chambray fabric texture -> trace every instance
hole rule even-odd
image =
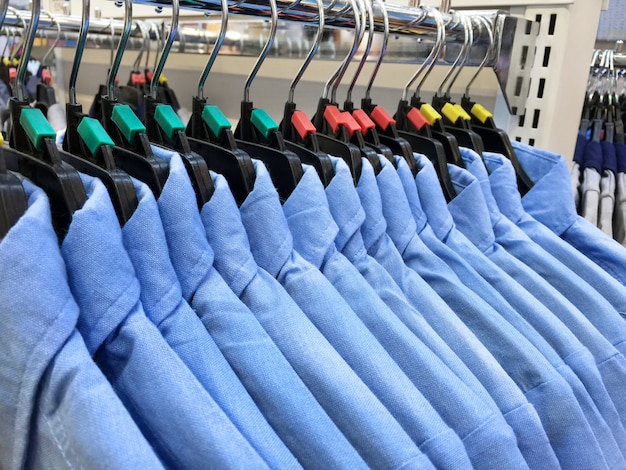
[[[489,259],[458,230],[455,225],[438,182],[434,169],[424,156],[417,160],[421,168],[416,178],[417,186],[420,198],[423,202],[422,206],[437,237],[464,257],[472,262],[473,267],[484,277],[496,285],[503,280],[500,269]],[[575,335],[589,350],[593,355],[606,387],[621,416],[621,404],[620,391],[623,386],[623,357],[574,306],[561,296],[562,303],[555,302],[553,312]],[[507,266],[520,267],[517,271],[512,269],[511,274],[514,279],[526,275],[529,268],[507,254],[499,247],[498,252],[503,254],[508,261]],[[538,327],[544,319],[535,314],[526,318]],[[489,226],[489,222],[485,221],[483,225]],[[531,292],[535,293],[535,287]]]
[[[591,140],[586,143],[583,152],[583,162],[582,169],[583,175],[580,188],[581,196],[581,200],[579,208],[579,214],[596,227],[598,224],[600,197],[600,184],[602,168],[602,147],[600,142]]]
[[[235,202],[231,196],[229,205],[215,206],[211,219],[203,217],[207,237],[215,255],[214,264],[231,289],[250,309],[327,413],[363,458],[368,465],[379,468],[434,468],[431,462],[420,451],[387,410],[347,364],[291,298],[277,280],[257,265],[251,253],[248,238]],[[262,171],[269,178],[264,167],[257,162],[257,179]]]
[[[616,196],[614,215],[614,232],[613,237],[617,242],[626,247],[626,144],[616,143],[617,164],[616,185]]]
[[[471,387],[489,404],[489,397],[479,391],[486,389],[493,395],[508,423],[516,430],[533,430],[532,425],[525,429],[533,405],[527,405],[518,387],[469,329],[463,324],[437,294],[418,276],[408,268],[407,277],[401,277],[407,290],[407,296],[415,306],[433,314],[430,320],[446,339],[448,343],[482,383],[479,387]],[[334,159],[335,175],[325,191],[333,216],[342,230],[335,241],[336,246],[379,287],[384,280],[387,291],[386,298],[402,305],[397,299],[404,300],[405,296],[393,279],[378,262],[368,255],[360,229],[366,218],[347,166],[344,162]],[[518,437],[518,444],[530,468],[559,468],[559,464],[544,432],[534,435],[525,434]],[[432,328],[416,310],[396,307],[395,312],[413,333],[438,352],[444,350],[435,338],[437,334],[428,334]],[[447,365],[469,384],[474,384],[462,368],[457,366],[448,353]],[[382,224],[379,231],[381,237],[385,236],[385,228]]]
[[[213,251],[208,243],[205,230],[198,210],[192,185],[178,156],[171,158],[170,182],[176,185],[166,185],[158,202],[171,260],[179,279],[184,279],[184,296],[192,299],[193,308],[269,422],[300,462],[308,468],[351,467],[359,468],[365,465],[355,451],[321,407],[251,312],[230,289],[213,265]],[[232,196],[224,178],[213,174],[216,189],[211,199],[202,209],[203,217],[208,216],[210,221],[211,208],[230,208],[237,213],[237,208],[232,206]]]
[[[42,191],[25,179],[22,183],[28,199],[28,209],[0,242],[0,295],[3,299],[1,313],[4,339],[0,344],[0,433],[0,461],[3,468],[12,469],[66,468],[73,466],[92,468],[99,466],[111,468],[162,468],[160,462],[104,376],[93,361],[82,338],[76,329],[79,311],[68,286],[66,270],[52,225],[48,199]]]
[[[74,213],[72,222],[61,248],[67,267],[70,288],[81,310],[78,321],[78,327],[89,350],[141,430],[165,464],[170,467],[203,468],[209,466],[247,468],[269,468],[165,341],[156,327],[147,318],[140,300],[140,288],[131,262],[123,246],[121,230],[104,185],[98,180],[82,175],[88,199],[83,207]]]
[[[486,169],[480,157],[469,149],[461,149],[462,155],[468,172],[458,170],[458,181],[463,180],[463,176],[472,181],[463,191],[463,195],[452,210],[470,210],[474,213],[485,213],[485,217],[477,216],[477,221],[487,221],[490,217],[496,241],[520,260],[524,262],[544,279],[552,282],[556,287],[565,285],[560,289],[563,294],[569,292],[570,300],[573,295],[572,290],[589,292],[594,291],[591,287],[535,243],[518,227],[500,213],[492,194]],[[599,443],[604,449],[606,455],[612,455],[607,447],[611,440],[609,428],[599,418],[598,409],[615,435],[614,445],[621,444],[622,453],[626,451],[626,433],[619,419],[618,413],[605,388],[591,353],[579,343],[575,348],[560,349],[562,356],[576,373],[590,394],[578,389],[575,383],[569,381],[597,437]],[[622,320],[607,302],[600,297],[587,303],[591,307],[595,304],[598,309],[600,304],[604,302],[607,317],[611,318],[611,312],[618,328]],[[470,198],[470,186],[479,187],[483,197]],[[556,331],[544,331],[547,340],[554,339]],[[585,404],[583,400],[589,400],[589,394],[596,405]],[[609,462],[611,469],[618,464]],[[620,465],[626,465],[626,461],[622,461]],[[568,354],[578,353],[575,357]]]
[[[558,463],[535,408],[529,403],[517,386],[496,362],[496,367],[491,371],[500,370],[500,379],[493,383],[490,389],[493,396],[505,418],[514,431],[518,441],[518,445],[528,464],[532,468],[544,468],[553,466],[557,467]],[[405,161],[396,156],[396,161],[398,165],[398,173],[407,192],[417,198],[414,178]],[[422,323],[413,331],[419,331],[425,328]],[[408,319],[414,323],[416,313]],[[338,207],[346,206],[346,202],[341,202]],[[345,201],[349,198],[344,196],[340,201]],[[461,376],[463,380],[467,380],[465,376]],[[364,243],[361,238],[360,245]],[[491,374],[495,377],[499,374]],[[420,314],[419,319],[423,320]]]
[[[613,237],[613,217],[615,205],[616,178],[617,168],[617,161],[616,150],[613,142],[604,141],[601,143],[603,160],[602,171],[600,185],[600,199],[599,203],[598,228],[610,237]]]
[[[157,327],[167,342],[261,457],[273,468],[300,468],[296,460],[270,426],[230,366],[202,323],[182,295],[182,289],[170,260],[167,243],[156,200],[147,186],[135,180],[135,187],[138,199],[138,207],[122,229],[124,245],[134,267],[141,287],[141,300],[147,316]],[[180,224],[180,207],[169,204],[171,192],[176,192],[181,171],[186,171],[177,155],[171,158],[171,174],[163,188],[164,198],[160,205],[164,211],[175,209]],[[184,247],[190,245],[189,238],[198,231],[174,241]]]
[[[527,212],[597,264],[624,285],[626,285],[626,249],[587,221],[577,215],[573,202],[568,179],[567,166],[562,156],[517,142],[512,144],[524,169],[534,183],[533,187],[522,199],[522,204]]]
[[[472,392],[393,314],[357,270],[335,247],[334,240],[339,230],[330,213],[322,183],[312,167],[305,167],[304,175],[293,192],[285,202],[283,208],[296,251],[323,273],[380,343],[413,382],[406,384],[406,378],[394,379],[393,374],[386,373],[386,387],[400,385],[406,389],[408,402],[405,406],[388,407],[414,441],[438,468],[473,468],[460,438],[448,427],[434,409],[440,409],[444,412],[441,416],[452,426],[460,419],[466,420],[467,406],[458,407],[454,402],[457,398],[484,407],[476,397],[467,398]],[[465,444],[468,449],[480,448],[485,444],[468,440]],[[333,301],[332,316],[351,314],[343,313]],[[357,338],[358,348],[365,348],[371,340]],[[352,332],[343,332],[352,339],[361,327],[355,325]],[[371,359],[364,361],[371,368],[377,362]],[[414,386],[424,391],[424,395],[413,392]],[[373,355],[377,352],[372,349],[366,352]],[[441,394],[446,394],[446,400],[441,400]],[[449,395],[450,390],[455,390],[454,396]]]
[[[601,468],[607,467],[603,455],[571,389],[536,349],[510,325],[497,319],[498,314],[471,291],[465,291],[463,297],[453,294],[463,288],[459,280],[458,284],[436,286],[447,302],[455,302],[454,312],[487,348],[522,390],[528,392],[527,399],[534,404],[557,456],[563,466],[591,465]],[[408,269],[397,250],[387,238],[380,236],[380,228],[387,229],[382,213],[381,200],[372,168],[364,163],[364,167],[357,189],[367,216],[362,231],[368,251],[388,269],[397,282],[401,282],[404,270]],[[579,445],[589,448],[586,452],[578,453],[573,451]],[[414,287],[404,289],[406,295]],[[571,429],[572,432],[563,433],[563,429]],[[467,301],[468,297],[472,299],[471,305]],[[437,330],[443,338],[444,332]],[[450,344],[454,339],[448,338]],[[482,304],[480,309],[475,307]]]
[[[588,283],[622,315],[626,314],[626,287],[621,284],[614,278],[587,257],[566,242],[524,210],[515,178],[515,171],[510,161],[501,155],[491,153],[483,156],[485,164],[489,173],[489,180],[492,193],[502,214],[517,225],[536,243]]]
[[[500,314],[530,340],[566,380],[572,389],[603,450],[606,446],[617,463],[624,464],[617,442],[625,442],[626,435],[616,409],[605,387],[592,355],[558,318],[504,272],[497,267],[493,267],[489,284],[499,291],[494,294],[486,289],[477,289],[471,286],[482,285],[477,279],[480,275],[457,253],[437,239],[430,228],[426,230],[426,218],[417,195],[415,183],[405,162],[398,162],[398,174],[402,179],[408,201],[415,218],[419,223],[418,231],[424,242],[454,270],[463,283],[471,287],[485,299],[499,297],[501,293],[511,304],[492,304]],[[469,171],[476,161],[465,161]],[[484,265],[487,260],[477,261]],[[511,311],[510,306],[514,307],[517,311]],[[395,207],[402,207],[398,202]],[[616,434],[615,440],[611,430]],[[476,258],[470,255],[469,260]],[[412,259],[420,259],[417,255]],[[536,338],[539,333],[542,337]]]
[[[387,222],[387,231],[401,254],[406,265],[418,272],[453,308],[457,312],[465,310],[471,312],[463,317],[466,322],[477,322],[474,328],[491,330],[490,337],[497,331],[503,339],[496,340],[501,344],[508,340],[510,344],[521,345],[527,354],[533,345],[536,349],[533,353],[536,359],[528,356],[525,360],[536,368],[541,367],[546,382],[557,379],[559,373],[565,381],[560,385],[564,387],[570,386],[588,422],[593,430],[610,467],[626,465],[610,431],[580,380],[556,353],[546,340],[491,286],[478,275],[466,272],[462,281],[445,262],[432,253],[416,233],[416,224],[413,218],[400,180],[391,163],[383,162],[383,169],[376,177],[382,201],[383,213]],[[522,370],[508,373],[513,377],[522,377],[526,373]],[[467,301],[459,301],[458,291],[475,308],[472,312]],[[603,397],[612,405],[605,390]],[[595,366],[589,354],[587,359],[591,362],[591,368]],[[592,376],[593,381],[600,378],[596,370],[597,376]],[[485,317],[478,323],[478,316]],[[617,419],[617,412],[613,408],[613,413]],[[529,340],[526,345],[522,340]],[[492,350],[497,347],[491,344]],[[482,307],[479,301],[484,301]],[[538,360],[544,360],[543,365]]]

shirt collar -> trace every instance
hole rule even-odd
[[[518,191],[516,175],[512,163],[501,154],[484,152],[483,156],[485,164],[489,173],[489,181],[492,192],[502,213],[509,219],[515,223],[519,222],[524,215],[524,209],[521,201],[521,197]]]
[[[434,167],[425,155],[414,153],[419,170],[415,178],[416,185],[422,206],[427,218],[429,224],[437,236],[441,240],[445,240],[454,227],[454,222],[450,213]]]
[[[325,190],[331,213],[335,221],[338,225],[338,233],[335,239],[335,244],[338,250],[342,251],[348,242],[360,229],[366,217],[357,192],[354,186],[350,171],[346,163],[342,160],[335,157],[331,157],[334,166],[335,174],[328,185]]]
[[[514,141],[512,143],[521,164],[530,178],[534,183],[533,187],[522,198],[522,203],[525,210],[542,223],[559,235],[565,232],[578,218],[572,192],[568,168],[562,156]]]
[[[147,314],[156,325],[160,324],[163,318],[155,318],[157,314],[165,315],[174,307],[166,305],[166,299],[171,299],[175,306],[182,297],[179,282],[171,262],[167,243],[155,197],[147,185],[133,179],[139,205],[122,229],[124,240],[124,245],[136,271],[141,287],[141,300]]]
[[[592,141],[588,141],[585,146],[583,154],[583,164],[585,168],[593,168],[600,172],[602,171],[602,148],[600,142]]]
[[[474,176],[479,182],[484,198],[488,208],[492,224],[495,225],[500,219],[502,217],[497,204],[492,194],[488,174],[484,164],[480,156],[472,150],[467,148],[462,147],[460,148],[462,157],[466,165],[466,170]]]
[[[263,163],[257,160],[253,160],[256,173],[254,187],[241,206],[240,211],[244,225],[247,231],[252,253],[258,265],[275,277],[277,276],[293,251],[293,240],[281,206],[279,196]]]
[[[313,167],[305,165],[304,174],[293,192],[282,206],[290,230],[293,236],[294,249],[310,262],[314,264],[317,268],[321,268],[326,256],[331,252],[336,252],[334,241],[339,231],[338,227],[331,214],[323,185]]]
[[[615,146],[613,142],[608,142],[604,141],[601,143],[602,147],[602,160],[603,170],[609,170],[614,172],[612,173],[617,173],[617,159],[616,150]]]
[[[487,248],[495,243],[495,238],[492,227],[488,208],[478,180],[469,172],[455,165],[447,164],[452,182],[457,194],[455,198],[448,204],[449,209],[454,219],[457,228],[467,236],[481,251],[485,251]]]
[[[368,250],[376,245],[382,239],[386,232],[387,225],[383,215],[381,197],[377,186],[376,179],[373,168],[367,159],[362,158],[362,172],[356,188],[360,198],[362,206],[365,212],[366,218],[364,223],[361,227],[361,232],[365,245]]]
[[[421,202],[417,190],[415,180],[407,163],[401,156],[394,156],[397,173],[402,185],[411,211],[416,224],[417,233],[421,233],[426,226],[428,222],[426,215],[421,206]]]
[[[416,235],[417,227],[407,200],[402,184],[394,167],[385,157],[380,158],[382,165],[382,169],[376,178],[382,203],[383,213],[387,226],[387,233],[401,253],[405,251],[408,244]]]
[[[211,198],[203,207],[201,211],[201,217],[207,238],[215,253],[214,264],[222,277],[235,293],[239,296],[257,272],[258,268],[250,250],[249,240],[241,219],[239,210],[226,180],[223,176],[212,173],[215,190]]]
[[[133,266],[123,245],[121,229],[113,207],[104,185],[98,179],[80,174],[88,197],[82,208],[76,211],[73,215],[69,230],[62,244],[62,251],[68,270],[68,277],[73,294],[81,310],[78,322],[78,327],[91,354],[95,354],[96,350],[123,320],[139,301],[140,290]]]
[[[181,285],[184,298],[189,301],[212,266],[214,254],[206,239],[206,235],[199,214],[194,190],[179,153],[172,153],[169,160],[169,175],[157,202],[169,249],[170,256]]]

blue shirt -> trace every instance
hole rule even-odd
[[[501,270],[475,246],[456,228],[442,192],[434,169],[426,157],[418,155],[417,161],[421,168],[415,179],[423,209],[436,236],[459,254],[471,262],[473,267],[486,279],[495,286],[502,284],[505,279]],[[593,355],[605,385],[616,406],[623,386],[621,378],[623,373],[622,355],[600,334],[578,310],[564,298],[562,302],[556,302],[549,308],[574,334]],[[517,280],[528,274],[529,269],[496,245],[493,250],[498,253],[503,253],[508,261],[505,265],[511,272],[512,277]],[[539,329],[549,334],[549,329],[540,326],[546,319],[531,312],[526,318]],[[483,224],[476,224],[476,227],[485,225],[489,228],[490,224],[487,219]],[[507,289],[506,283],[498,289],[504,293]],[[531,291],[536,295],[537,289],[541,289],[541,283]],[[493,239],[488,236],[482,236],[478,239]],[[621,416],[620,406],[616,407]],[[473,211],[479,216],[481,212]]]
[[[501,215],[492,196],[487,173],[480,157],[470,150],[461,149],[468,172],[473,174],[477,181],[484,197],[482,201],[474,200],[472,210],[476,212],[488,211],[497,240],[521,261],[527,264],[545,279],[556,277],[555,283],[561,278],[568,277],[566,268],[535,244],[513,223]],[[607,423],[609,423],[619,442],[626,446],[626,432],[620,422],[615,407],[608,394],[590,352],[579,344],[574,351],[570,348],[562,350],[562,357],[568,358],[568,353],[580,352],[585,355],[574,356],[571,363],[573,369],[584,384]],[[604,422],[599,422],[595,408],[584,405],[583,400],[589,400],[589,395],[578,392],[576,385],[570,382],[601,446],[605,447],[605,456],[612,454],[606,447],[611,443],[610,431]],[[618,455],[617,443],[613,440],[614,455]],[[547,339],[553,337],[554,331],[547,330]],[[562,281],[571,288],[569,280]],[[572,272],[570,278],[577,277]],[[570,298],[576,295],[570,292]],[[616,465],[609,462],[612,468]],[[585,283],[581,279],[579,284]],[[457,209],[463,208],[460,204]],[[622,466],[626,465],[623,461]]]
[[[156,200],[147,186],[136,181],[135,186],[138,198],[138,207],[122,229],[124,244],[135,269],[141,288],[141,300],[147,316],[157,327],[168,343],[242,434],[271,468],[301,468],[295,459],[267,422],[209,334],[201,321],[183,297],[181,287],[169,257],[168,248]],[[172,157],[170,176],[164,186],[160,207],[168,208],[169,193],[176,192],[181,172],[185,171],[180,156]],[[187,239],[177,241],[184,247],[192,244],[188,240],[195,232],[188,232]],[[179,204],[176,209],[178,219],[185,218]]]
[[[401,376],[394,377],[395,365],[388,367],[383,387],[377,386],[382,392],[381,399],[385,404],[385,396],[397,386],[402,386],[407,397],[405,406],[388,399],[388,407],[410,436],[437,467],[473,468],[461,440],[444,422],[469,434],[473,429],[467,429],[471,422],[467,417],[468,404],[473,401],[479,406],[483,407],[470,390],[391,312],[356,269],[335,247],[334,242],[338,229],[330,213],[323,186],[313,168],[306,167],[303,177],[282,207],[293,236],[294,248],[324,274],[371,332],[419,389],[424,391],[423,397],[406,378]],[[489,448],[477,440],[484,433],[478,432],[475,439],[468,439],[466,446],[473,453],[485,452]],[[363,362],[369,367],[375,366],[381,354],[374,349],[365,351],[372,356]],[[351,317],[350,312],[342,313],[336,302],[332,302],[332,315],[336,318],[340,316]],[[357,348],[365,349],[371,341],[363,334],[357,341]],[[350,333],[343,332],[352,340],[361,327],[356,324]],[[456,403],[457,399],[465,402],[460,408]],[[460,426],[454,426],[460,419],[466,421]],[[443,421],[434,409],[441,410]]]
[[[527,212],[597,264],[622,284],[626,286],[626,249],[576,213],[571,193],[567,166],[562,156],[544,150],[513,142],[512,144],[524,169],[534,183],[533,187],[522,199],[523,207]]]
[[[456,355],[444,341],[438,336],[420,313],[412,307],[396,283],[380,264],[367,254],[360,231],[365,215],[346,163],[334,158],[335,175],[325,190],[332,214],[339,227],[339,232],[334,243],[357,268],[381,297],[416,336],[424,341],[463,381],[495,410],[499,409],[515,432],[520,450],[531,468],[559,468],[558,462],[535,410],[508,375],[469,330],[460,331],[454,345],[460,356]],[[437,296],[426,296],[427,292],[419,288],[414,297],[437,299],[441,302],[429,302],[439,317],[450,316],[452,329],[456,320],[462,329],[466,328]],[[467,366],[471,366],[485,385],[481,384]],[[467,365],[458,358],[463,358]]]
[[[517,225],[536,243],[566,266],[573,271],[605,298],[622,315],[626,315],[626,287],[584,255],[566,242],[524,210],[515,182],[515,173],[510,161],[498,154],[489,153],[483,156],[489,175],[489,181],[492,193],[502,214]]]
[[[158,201],[171,260],[178,277],[184,281],[186,298],[191,298],[193,308],[274,429],[303,465],[308,468],[322,468],[364,465],[356,452],[337,428],[306,387],[251,312],[230,289],[213,265],[213,251],[208,243],[191,183],[177,155],[171,159],[170,183],[176,182],[174,192],[171,184],[167,184]],[[203,209],[203,214],[211,211],[210,207],[237,209],[231,202],[232,198],[224,178],[213,175],[216,191]]]
[[[438,239],[428,224],[418,196],[416,192],[416,184],[406,164],[400,163],[397,170],[402,180],[421,238],[457,272],[462,280],[466,271],[476,265],[476,270],[480,270],[487,281],[496,288],[517,310],[550,344],[563,360],[578,376],[591,396],[597,398],[596,403],[613,432],[619,434],[622,427],[615,407],[611,401],[591,353],[569,329],[550,311],[506,273],[493,263],[468,242],[466,246],[462,246],[458,253]],[[576,397],[581,399],[580,390],[568,375],[570,385],[580,393]],[[466,268],[466,259],[472,266]],[[588,400],[588,395],[581,398]],[[624,442],[619,437],[617,442]],[[593,411],[590,407],[586,411]]]
[[[620,327],[613,331],[605,328],[601,333],[581,311],[576,308],[565,296],[557,291],[534,271],[504,250],[499,244],[495,243],[495,236],[492,229],[488,211],[485,207],[484,197],[479,184],[470,174],[468,179],[467,174],[454,170],[458,175],[457,184],[464,186],[462,196],[454,204],[450,203],[450,209],[457,217],[457,224],[479,249],[506,271],[518,282],[528,289],[541,302],[563,321],[563,322],[591,352],[595,359],[606,386],[624,423],[622,396],[615,388],[621,389],[625,381],[624,372],[624,356],[620,352],[626,344],[621,340]],[[468,219],[463,216],[467,207],[472,207],[474,223],[470,224]],[[482,219],[482,223],[476,223],[478,218]]]
[[[213,218],[203,213],[203,220],[208,240],[214,251],[214,264],[230,288],[250,309],[327,413],[369,465],[382,468],[434,468],[426,456],[422,454],[386,409],[333,348],[281,286],[277,280],[257,265],[252,255],[247,235],[232,196],[228,206],[213,207]],[[262,166],[257,166],[257,177],[264,170]],[[364,466],[355,461],[357,467]]]
[[[557,456],[563,465],[586,465],[606,467],[602,453],[571,389],[534,347],[510,325],[498,319],[498,314],[471,291],[465,291],[462,297],[458,293],[462,287],[461,282],[448,284],[440,278],[432,277],[440,283],[436,287],[448,302],[454,302],[455,312],[489,350],[511,377],[527,395],[527,399],[534,404]],[[365,165],[357,187],[367,218],[362,232],[369,252],[385,266],[391,274],[401,278],[406,267],[395,247],[380,233],[380,227],[387,229],[382,213],[382,204],[371,165]],[[590,450],[579,454],[571,450],[587,444]],[[572,427],[575,431],[563,435],[563,426]],[[564,406],[568,412],[555,411]]]
[[[66,270],[52,225],[48,200],[43,191],[24,179],[23,184],[28,200],[27,210],[0,242],[0,296],[3,300],[0,312],[4,337],[0,345],[0,417],[0,462],[7,468],[63,468],[74,466],[85,468],[105,467],[116,468],[162,468],[160,462],[104,376],[93,361],[82,338],[76,329],[79,311],[68,286]]]
[[[169,467],[202,468],[211,465],[218,467],[267,468],[265,463],[164,340],[156,327],[147,319],[140,300],[140,287],[131,263],[123,246],[121,230],[105,187],[99,180],[84,176],[88,199],[83,208],[74,213],[72,222],[61,249],[67,266],[70,287],[81,310],[77,325],[88,348],[144,434],[164,463]]]

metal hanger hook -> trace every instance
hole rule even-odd
[[[244,85],[244,101],[249,102],[250,100],[250,89],[252,82],[258,73],[261,66],[268,54],[273,44],[276,35],[278,15],[276,0],[269,0],[271,12],[270,25],[270,31],[267,42],[265,44],[257,60]]]
[[[179,0],[172,0],[172,21],[167,39],[166,39],[158,64],[154,70],[153,77],[150,84],[150,95],[153,99],[157,99],[158,95],[158,83],[174,41],[177,35],[179,23]]]
[[[82,0],[83,9],[82,12],[82,21],[80,26],[79,37],[77,42],[75,55],[69,81],[69,102],[73,105],[77,104],[76,93],[76,84],[78,73],[84,50],[88,32],[90,19],[90,0]]]
[[[17,71],[16,90],[17,97],[19,101],[24,101],[28,98],[24,91],[24,79],[26,74],[28,62],[32,51],[39,21],[41,10],[41,0],[32,0],[31,18],[25,37],[23,54],[19,63]]]
[[[134,20],[134,22],[141,33],[142,39],[142,43],[138,54],[132,66],[132,70],[139,70],[142,58],[145,51],[149,50],[150,44],[150,40],[149,31],[146,24],[142,21],[138,20]]]
[[[465,90],[465,96],[469,98],[469,91],[472,85],[485,66],[487,62],[491,56],[494,48],[494,37],[492,27],[492,25],[488,19],[483,16],[478,16],[478,20],[484,25],[489,38],[489,44],[485,56],[481,62],[478,68],[470,80],[467,84]]]
[[[42,59],[41,62],[42,65],[45,65],[48,58],[52,53],[60,40],[62,32],[62,28],[60,24],[52,14],[46,10],[42,10],[42,13],[46,14],[55,25],[57,30],[57,33],[55,39],[50,47]]]
[[[124,0],[125,13],[124,16],[124,27],[117,47],[115,56],[108,74],[107,83],[108,98],[112,100],[115,99],[115,78],[119,69],[122,59],[130,34],[132,26],[132,0]]]
[[[0,29],[3,25],[8,11],[9,4],[9,0],[0,0]]]
[[[354,75],[348,89],[346,98],[347,102],[352,102],[352,93],[357,81],[371,51],[371,47],[373,39],[375,26],[375,19],[372,4],[370,0],[362,0],[362,4],[364,4],[364,10],[367,14],[368,32],[368,37],[365,50],[360,60]]]
[[[289,104],[294,102],[295,89],[305,72],[318,50],[323,38],[325,20],[323,0],[316,0],[318,11],[318,31],[315,40],[304,61],[290,85],[288,99]]]
[[[418,97],[421,89],[426,80],[431,73],[434,68],[439,57],[445,45],[445,39],[446,37],[445,26],[442,13],[439,10],[435,9],[433,11],[437,25],[437,36],[436,51],[429,64],[425,72],[414,93],[414,96]]]
[[[473,42],[473,34],[471,22],[468,21],[467,17],[461,16],[460,18],[460,22],[463,26],[464,32],[464,41],[459,51],[459,53],[441,83],[437,91],[437,95],[441,96],[444,86],[453,75],[456,70],[460,71],[464,62],[464,58],[466,57],[470,42]],[[446,91],[446,95],[450,93],[452,82]],[[454,12],[454,16],[459,13]]]
[[[466,27],[469,28],[468,35],[469,33],[469,42],[467,46],[463,55],[463,58],[451,79],[449,83],[446,91],[446,95],[450,96],[451,90],[453,86],[456,82],[459,77],[461,72],[465,66],[470,55],[472,47],[474,46],[475,37],[473,27],[474,29],[473,18],[474,17],[470,16],[465,18],[466,23],[467,23]]]
[[[407,100],[409,89],[417,79],[426,69],[430,62],[434,62],[440,51],[441,47],[440,45],[445,41],[445,31],[441,14],[434,8],[426,6],[421,6],[422,9],[425,13],[432,12],[437,26],[436,40],[435,44],[427,57],[418,69],[406,84],[403,90],[402,97],[403,102]]]
[[[338,68],[325,84],[322,97],[327,99],[330,88],[338,78],[344,74],[357,49],[360,42],[359,35],[362,39],[361,30],[362,25],[361,22],[361,17],[356,0],[350,0],[350,4],[352,8],[354,19],[354,30],[355,28],[353,45],[351,50],[341,63]],[[334,97],[335,87],[331,101],[334,101]]]
[[[370,95],[372,87],[383,60],[386,53],[387,46],[389,37],[389,20],[387,10],[385,5],[384,0],[375,0],[380,8],[383,17],[384,27],[384,33],[383,42],[381,48],[380,54],[375,65],[365,92],[365,98],[370,100]]]
[[[198,83],[198,88],[197,95],[199,99],[204,99],[204,88],[206,80],[217,58],[226,35],[228,24],[228,15],[229,13],[228,0],[221,0],[221,22],[220,31],[212,50],[208,61]]]

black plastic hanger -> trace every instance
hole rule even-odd
[[[24,92],[24,80],[28,59],[33,46],[40,14],[40,0],[33,0],[32,4],[31,19],[26,36],[23,56],[17,71],[15,96],[11,98],[9,105],[12,124],[9,144],[13,149],[3,148],[7,168],[21,173],[45,191],[49,198],[54,229],[61,241],[67,232],[74,212],[83,206],[87,198],[80,176],[74,168],[62,161],[55,142],[56,134],[39,109],[31,108]]]
[[[237,203],[241,205],[253,188],[255,177],[254,165],[249,155],[238,147],[231,129],[231,124],[218,107],[213,105],[209,105],[204,97],[204,85],[210,71],[225,37],[228,21],[228,5],[227,0],[221,0],[221,29],[206,66],[199,80],[197,95],[192,102],[192,114],[186,129],[186,133],[191,150],[202,156],[210,169],[224,176]]]
[[[62,159],[83,173],[99,178],[106,187],[116,212],[119,221],[122,226],[127,222],[137,208],[138,202],[133,183],[129,175],[116,167],[112,152],[113,142],[98,120],[89,117],[83,113],[82,106],[76,99],[76,81],[87,35],[90,17],[90,0],[83,0],[83,10],[81,27],[69,83],[69,101],[66,105],[67,127],[63,143],[64,152],[60,153]]]
[[[334,175],[334,168],[328,153],[321,150],[316,128],[304,112],[298,111],[294,99],[296,87],[318,49],[324,34],[324,5],[322,0],[317,0],[318,14],[317,34],[314,42],[305,60],[290,85],[288,100],[285,104],[283,118],[280,127],[285,143],[286,148],[296,153],[302,162],[314,166],[324,187],[328,185]]]
[[[263,161],[268,168],[271,177],[280,197],[284,201],[290,196],[303,174],[302,163],[295,153],[287,149],[278,125],[262,108],[255,108],[250,99],[250,87],[269,51],[275,38],[278,17],[276,0],[269,0],[271,9],[270,32],[264,47],[244,85],[244,98],[241,104],[241,116],[234,133],[238,146],[253,156]]]
[[[172,106],[163,103],[157,98],[159,81],[167,58],[177,33],[179,18],[179,0],[172,0],[172,20],[169,35],[164,45],[158,65],[155,69],[149,89],[149,95],[145,96],[145,117],[144,121],[148,137],[153,144],[173,150],[180,154],[185,166],[195,192],[199,209],[203,207],[205,203],[209,201],[215,190],[208,166],[202,157],[191,150],[185,131],[185,126],[179,118]]]
[[[145,127],[129,106],[119,103],[115,96],[115,85],[114,81],[130,34],[132,23],[132,0],[124,0],[125,10],[124,28],[107,80],[107,95],[101,97],[102,112],[101,121],[104,128],[116,145],[111,149],[117,166],[132,176],[146,183],[158,199],[169,174],[169,167],[168,163],[154,156],[150,144]]]

